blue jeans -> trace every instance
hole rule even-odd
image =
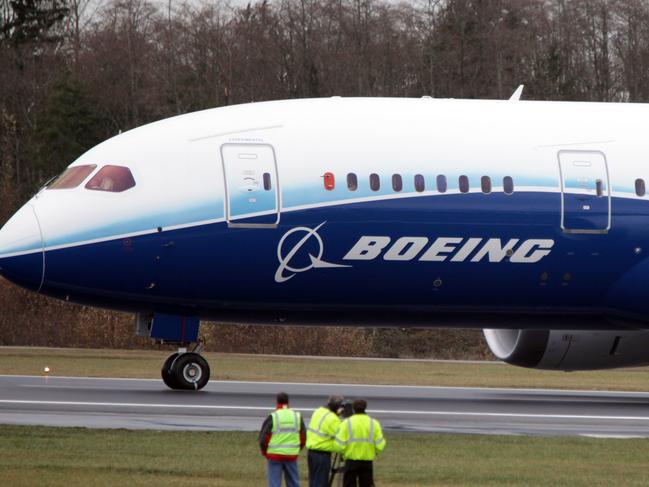
[[[268,487],[281,487],[282,473],[283,472],[285,477],[286,487],[300,487],[297,461],[290,461],[284,462],[280,461],[268,460],[267,465],[267,469]]]

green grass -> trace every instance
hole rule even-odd
[[[13,426],[0,426],[0,486],[109,486],[117,485],[140,486],[262,486],[265,481],[265,460],[258,454],[255,433],[231,432],[161,432]],[[649,477],[646,460],[649,440],[629,440],[453,435],[387,434],[387,449],[375,465],[377,486],[493,486],[526,485],[551,486],[647,485]],[[306,461],[303,453],[300,463],[302,478],[306,480]]]
[[[329,359],[206,353],[211,366],[213,379],[222,380],[394,384],[449,386],[510,387],[644,391],[649,390],[649,368],[620,369],[606,371],[565,373],[531,370],[494,363],[477,364],[415,361]],[[163,351],[26,348],[0,347],[0,374],[16,374],[39,375],[45,366],[51,367],[53,376],[125,377],[130,378],[159,378],[160,367],[169,352]]]
[[[0,426],[0,486],[85,486],[89,485],[170,486],[260,486],[265,484],[265,462],[257,451],[255,434],[240,432],[163,432],[8,426]],[[649,485],[649,469],[646,462],[649,440],[606,440],[565,437],[545,438],[533,437],[407,434],[387,433],[388,447],[376,465],[377,486],[547,485],[552,486]],[[403,361],[316,359],[227,354],[206,354],[213,367],[213,378],[229,380],[258,380],[508,387],[539,387],[646,390],[648,368],[570,374],[533,371],[496,364],[467,364]],[[52,367],[52,375],[158,378],[159,368],[168,352],[62,349],[0,348],[0,374],[41,374],[44,366]],[[306,460],[301,459],[302,478],[306,478]]]

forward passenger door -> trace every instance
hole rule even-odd
[[[229,227],[270,228],[275,228],[280,220],[280,198],[277,166],[273,147],[268,144],[239,144],[229,143],[221,146],[221,152],[225,184],[225,215]]]

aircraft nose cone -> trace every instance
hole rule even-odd
[[[34,207],[30,204],[26,204],[7,221],[0,231],[0,275],[21,286],[38,292],[42,286],[44,278],[44,246],[42,234]]]

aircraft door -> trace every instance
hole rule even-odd
[[[221,146],[225,185],[225,211],[228,227],[271,228],[277,227],[280,217],[280,206],[277,167],[273,146],[266,144],[239,144],[229,143]]]
[[[561,178],[561,227],[563,231],[570,233],[605,233],[611,228],[611,196],[606,157],[601,151],[591,151],[563,150],[558,152],[558,156]]]

